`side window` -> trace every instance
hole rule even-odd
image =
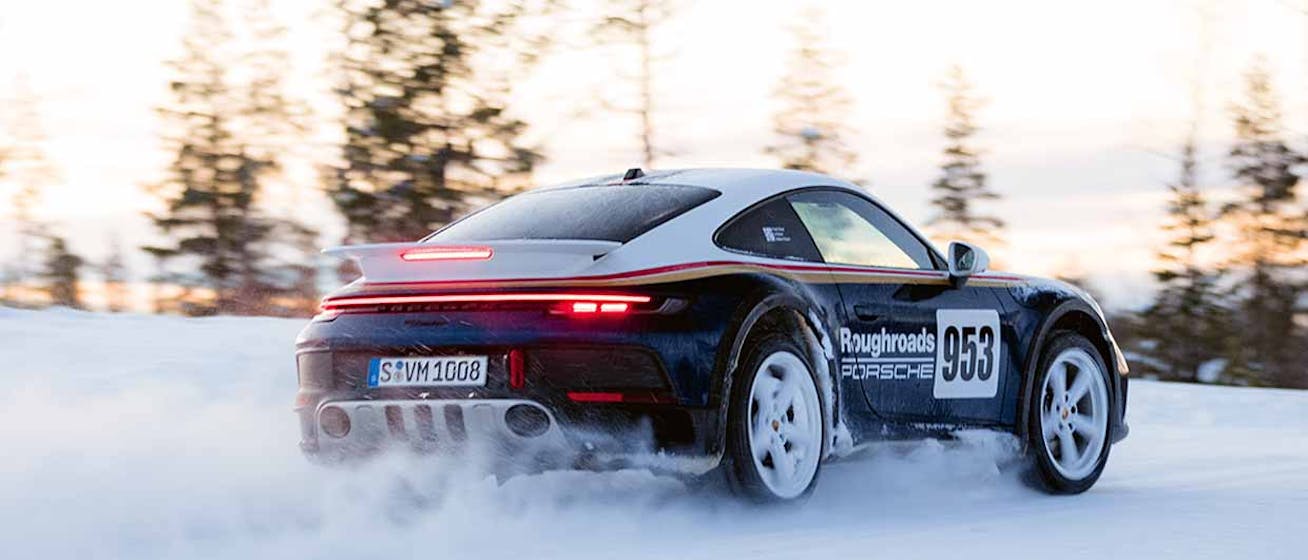
[[[821,262],[821,257],[812,239],[792,207],[785,199],[779,198],[752,209],[737,217],[718,233],[715,239],[716,243],[723,248],[766,257],[817,262]]]
[[[916,269],[934,269],[933,262],[928,248],[897,220],[868,200],[849,193],[834,191],[807,191],[788,197],[796,212],[810,232],[825,261],[829,263]]]

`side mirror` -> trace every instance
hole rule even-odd
[[[953,241],[947,247],[948,271],[952,281],[957,285],[961,285],[971,275],[985,271],[989,265],[989,258],[987,253],[981,248],[965,242]]]

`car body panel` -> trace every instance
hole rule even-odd
[[[851,352],[842,352],[842,368],[853,364],[855,370],[861,369],[861,389],[874,411],[885,419],[912,422],[942,422],[988,424],[1000,424],[1000,400],[992,398],[942,399],[933,397],[934,379],[939,372],[930,371],[937,361],[937,313],[942,310],[991,310],[1000,306],[995,291],[1002,289],[975,283],[958,287],[949,285],[908,283],[900,284],[860,283],[851,281],[840,284],[843,299],[844,327],[839,336],[841,349],[850,348]],[[936,344],[907,352],[889,352],[873,356],[866,352],[853,352],[852,344],[846,344],[847,338],[870,335],[906,334],[921,338],[936,337]],[[1000,360],[1000,382],[1012,376],[1006,368],[1012,360]],[[869,365],[877,368],[876,374],[870,374]]]

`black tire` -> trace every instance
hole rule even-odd
[[[1107,461],[1111,447],[1112,412],[1115,408],[1110,373],[1096,347],[1085,336],[1069,331],[1057,331],[1052,333],[1043,350],[1026,405],[1029,412],[1026,426],[1027,438],[1026,442],[1028,469],[1026,481],[1031,485],[1050,494],[1069,495],[1082,493],[1094,485],[1102,473]],[[1107,390],[1107,409],[1108,419],[1096,461],[1088,473],[1078,478],[1072,478],[1066,475],[1055,466],[1051,444],[1045,440],[1041,418],[1046,405],[1043,390],[1055,359],[1069,350],[1080,350],[1089,356],[1097,367]]]
[[[806,499],[815,487],[821,471],[822,458],[826,456],[828,435],[824,413],[819,415],[821,449],[816,467],[804,490],[795,496],[780,496],[771,490],[756,467],[749,442],[751,393],[755,379],[764,360],[778,352],[788,352],[801,359],[815,388],[822,387],[815,376],[809,352],[796,336],[773,332],[754,337],[745,343],[744,357],[734,375],[730,396],[726,440],[726,454],[723,465],[729,488],[738,496],[760,503],[794,502]],[[822,392],[819,388],[816,392],[818,405],[825,411],[826,405]]]

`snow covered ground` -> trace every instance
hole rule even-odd
[[[1024,488],[1010,468],[1012,441],[1002,436],[972,433],[957,443],[928,442],[882,448],[826,468],[815,496],[802,507],[756,509],[645,472],[559,473],[512,479],[502,484],[453,464],[434,464],[396,456],[355,471],[311,467],[296,451],[297,425],[290,408],[295,382],[291,345],[301,322],[269,319],[190,319],[0,310],[0,556],[7,558],[658,558],[968,558],[1033,557],[1113,559],[1136,558],[1305,558],[1308,552],[1308,392],[1218,388],[1135,382],[1129,415],[1133,436],[1115,449],[1099,486],[1078,497],[1049,497]]]

